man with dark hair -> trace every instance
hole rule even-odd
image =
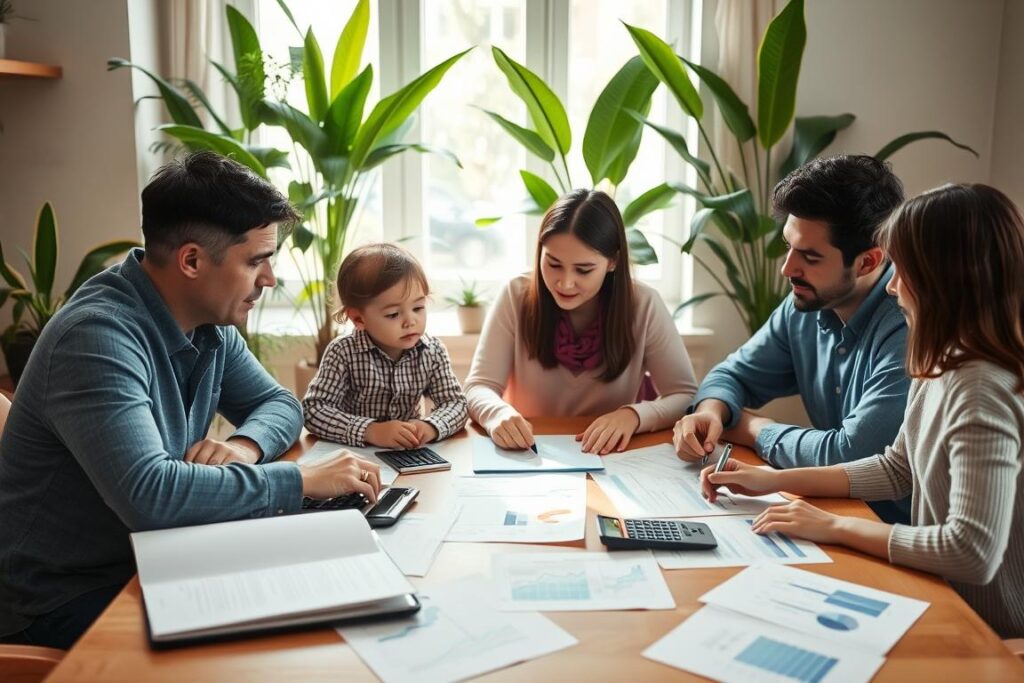
[[[25,369],[0,444],[0,641],[68,648],[135,573],[128,532],[277,515],[300,510],[303,497],[327,498],[358,489],[373,500],[379,487],[376,467],[347,454],[308,465],[273,461],[298,438],[303,420],[297,399],[277,384],[251,355],[238,331],[264,288],[276,284],[270,261],[278,246],[278,229],[299,217],[276,189],[236,162],[205,151],[163,167],[142,193],[145,247],[86,282],[43,331]],[[238,428],[224,441],[204,437],[217,411]]]
[[[774,188],[773,201],[777,213],[787,216],[783,232],[789,250],[780,273],[791,281],[792,292],[758,332],[705,377],[688,413],[674,427],[674,446],[684,460],[703,459],[721,438],[753,448],[767,463],[779,468],[833,465],[879,454],[894,441],[901,425],[910,383],[904,367],[907,327],[894,298],[885,291],[893,270],[873,238],[876,230],[903,200],[902,186],[886,164],[867,156],[839,156],[816,159],[789,174]],[[757,408],[774,399],[799,393],[813,426],[809,428],[782,424],[743,410]],[[910,522],[908,500],[868,503],[888,522]]]

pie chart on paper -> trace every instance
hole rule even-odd
[[[555,509],[540,513],[537,517],[539,521],[549,524],[558,524],[561,520],[557,518],[564,515],[570,515],[572,511],[569,509]]]

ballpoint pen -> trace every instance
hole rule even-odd
[[[726,465],[731,455],[732,448],[733,448],[732,444],[726,444],[715,466],[714,473],[718,473],[724,471]]]
[[[539,452],[536,443],[532,443],[529,447],[534,453],[539,455]]]

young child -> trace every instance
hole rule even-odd
[[[424,334],[429,283],[420,264],[405,249],[383,242],[357,248],[342,261],[337,278],[341,320],[351,320],[355,331],[331,341],[302,403],[306,429],[319,438],[354,446],[372,445],[392,449],[412,449],[449,436],[463,428],[468,416],[467,401],[454,375],[446,348],[439,340]],[[420,401],[426,395],[436,406],[428,417],[420,417]]]

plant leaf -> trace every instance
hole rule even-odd
[[[498,47],[492,47],[492,54],[496,64],[505,75],[512,90],[525,104],[536,131],[548,146],[559,151],[564,155],[568,152],[571,144],[571,132],[565,109],[560,100],[544,81],[524,66],[514,61]]]
[[[757,131],[750,115],[748,107],[736,94],[729,84],[712,71],[683,58],[679,57],[685,64],[689,66],[708,87],[716,101],[725,123],[737,138],[742,142],[747,142],[755,136]]]
[[[712,292],[693,296],[681,303],[672,313],[673,318],[675,318],[685,309],[692,306],[695,306],[711,298],[718,296],[728,296],[728,294],[721,292]]]
[[[656,252],[650,244],[642,232],[635,228],[627,228],[626,235],[629,251],[630,260],[638,265],[650,265],[658,263]]]
[[[956,141],[944,133],[937,131],[921,131],[906,134],[895,139],[886,145],[873,156],[881,161],[886,159],[906,145],[919,140],[926,139],[942,139],[961,149],[971,152],[976,158],[980,155],[972,148]]]
[[[304,253],[314,241],[315,235],[304,223],[294,228],[291,234],[292,245]]]
[[[480,109],[500,125],[500,126],[529,151],[543,160],[550,163],[554,158],[554,150],[544,142],[540,135],[533,131],[522,127],[489,110]]]
[[[806,27],[804,21],[804,0],[791,0],[786,6],[768,25],[758,51],[758,136],[763,148],[769,149],[780,140],[785,133],[794,115],[796,92],[803,52],[806,41]]]
[[[844,129],[853,123],[856,117],[851,113],[834,116],[795,117],[793,143],[790,153],[779,168],[779,178],[784,177],[817,156],[832,143],[838,131]]]
[[[352,79],[345,85],[334,99],[327,113],[323,129],[327,142],[327,146],[330,154],[340,156],[348,156],[357,131],[361,122],[365,104],[373,79],[372,65],[368,65],[356,78]]]
[[[331,100],[336,99],[337,95],[352,79],[358,70],[361,61],[367,35],[370,15],[368,0],[359,0],[340,35],[336,45],[332,61],[331,78]]]
[[[406,151],[435,154],[449,160],[461,169],[461,163],[454,153],[445,148],[417,143],[401,143],[397,144],[385,145],[373,150],[364,163],[362,171],[368,170],[382,163],[391,157]]]
[[[39,213],[34,239],[34,280],[37,294],[44,296],[48,300],[52,290],[56,269],[58,251],[57,226],[52,206],[49,202],[45,202]]]
[[[628,204],[621,214],[626,228],[634,225],[644,216],[667,206],[677,192],[666,184],[661,184],[648,190]]]
[[[745,188],[725,195],[707,196],[703,201],[704,206],[728,211],[736,215],[739,219],[742,230],[740,237],[744,242],[750,242],[758,231],[760,224],[759,216],[756,210],[752,194],[749,189]]]
[[[351,158],[352,168],[360,169],[371,150],[377,147],[380,142],[404,123],[427,95],[434,89],[449,69],[470,50],[466,50],[456,54],[432,68],[394,93],[380,100],[360,127],[355,137]]]
[[[187,99],[179,90],[163,79],[144,68],[124,59],[114,58],[107,61],[107,70],[111,71],[121,68],[133,68],[148,76],[157,86],[169,115],[174,123],[202,127],[201,121]]]
[[[284,127],[294,141],[306,149],[310,153],[315,165],[319,162],[321,154],[327,145],[327,139],[323,130],[304,113],[287,103],[264,99],[262,109],[262,120],[269,125],[274,125]]]
[[[609,176],[609,170],[619,158],[623,150],[631,146],[631,142],[642,132],[642,126],[628,111],[647,109],[658,82],[645,65],[640,56],[629,59],[612,78],[599,95],[591,111],[582,144],[582,154],[594,184]],[[609,179],[616,184],[624,177],[629,164],[623,169],[616,169],[616,174],[623,177]]]
[[[311,27],[305,35],[303,54],[303,72],[305,88],[310,117],[314,121],[319,123],[323,121],[328,109],[328,101],[322,52]]]
[[[0,243],[0,275],[13,289],[27,289],[27,284],[23,276],[16,270],[11,267],[6,261],[3,252],[2,243]]]
[[[99,245],[88,252],[82,260],[70,284],[64,294],[65,300],[69,299],[85,281],[102,271],[110,259],[120,255],[133,248],[142,246],[139,242],[130,240],[120,240],[107,242]]]
[[[258,104],[264,97],[266,76],[261,48],[257,34],[249,21],[233,6],[227,5],[225,10],[228,21],[236,68],[236,82],[240,104],[240,110],[246,130],[253,130],[259,125]]]
[[[698,92],[694,87],[682,63],[669,45],[656,35],[644,29],[624,24],[638,48],[641,56],[648,68],[669,90],[686,113],[699,120],[703,115],[703,103]]]
[[[268,168],[272,167],[287,168],[291,169],[288,159],[288,153],[284,151],[275,148],[250,145],[243,145],[264,167]]]
[[[198,101],[202,104],[223,134],[228,135],[232,135],[232,131],[222,119],[215,112],[202,89],[192,80],[186,79],[182,81],[183,87]]]
[[[700,236],[704,231],[709,223],[716,217],[718,210],[711,208],[702,208],[695,213],[691,220],[689,236],[687,242],[683,244],[680,250],[684,253],[691,253],[693,248]]]
[[[233,138],[214,133],[201,128],[172,124],[166,124],[156,128],[184,143],[192,149],[208,149],[231,158],[248,167],[260,176],[266,179],[266,170],[263,164],[244,146]]]
[[[706,178],[710,179],[710,164],[698,158],[689,152],[687,143],[683,135],[671,129],[654,123],[638,112],[631,112],[632,116],[657,132],[667,141],[680,156]]]
[[[285,0],[277,0],[278,5],[297,32],[300,39],[303,35],[303,34],[294,17],[290,9],[284,1]]]
[[[529,195],[544,212],[558,200],[558,194],[546,180],[526,170],[520,170],[520,174]]]

